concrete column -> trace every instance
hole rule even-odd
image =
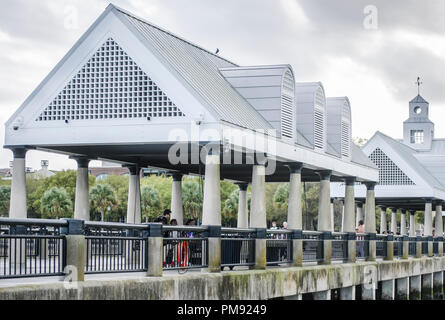
[[[433,299],[436,300],[443,300],[444,295],[443,294],[443,271],[439,271],[441,272],[434,272],[433,275]]]
[[[288,209],[288,213],[287,220],[289,229],[302,230],[302,210],[301,187],[301,170],[303,166],[301,163],[297,163],[288,165],[290,171],[289,190]]]
[[[352,178],[347,178],[345,181],[345,190],[344,207],[344,211],[343,228],[342,232],[355,232],[354,217],[354,204],[355,200],[354,191],[355,177],[350,177]]]
[[[395,298],[395,280],[393,279],[389,280],[382,281],[382,290],[381,299],[384,300],[394,300]]]
[[[415,211],[411,211],[410,214],[410,220],[409,231],[409,235],[410,237],[414,237],[416,235],[415,232]]]
[[[424,220],[424,236],[432,236],[432,200],[430,199],[426,199],[425,205]]]
[[[401,222],[400,231],[400,235],[405,235],[407,234],[406,221],[406,211],[407,210],[403,209],[401,211]]]
[[[13,165],[11,187],[10,205],[9,214],[9,218],[22,219],[27,218],[26,184],[25,156],[28,149],[22,148],[12,148],[13,156]]]
[[[288,165],[290,173],[289,189],[288,210],[288,215],[287,219],[288,225],[288,229],[296,230],[298,234],[298,240],[294,236],[293,243],[293,257],[292,266],[302,266],[303,262],[303,243],[301,231],[303,227],[302,226],[302,210],[301,187],[301,170],[304,164],[298,163],[294,163]]]
[[[212,149],[209,154],[207,154],[205,162],[205,178],[203,204],[203,217],[202,223],[204,226],[217,227],[221,227],[221,211],[220,188],[220,155]],[[208,269],[205,271],[216,272],[221,272],[221,237],[209,237],[208,242]]]
[[[237,227],[239,228],[248,228],[248,197],[247,192],[248,184],[246,183],[238,183],[239,189],[239,199],[238,206]]]
[[[409,300],[421,300],[421,276],[419,275],[415,276],[411,276],[409,279]]]
[[[340,289],[340,300],[355,300],[355,286],[351,286],[349,287],[345,287]]]
[[[86,157],[81,156],[77,157],[69,157],[76,160],[78,167],[77,171],[76,186],[75,201],[74,210],[74,218],[86,221],[90,220],[89,194],[88,168],[89,161],[91,160]]]
[[[369,254],[368,261],[375,261],[376,257],[376,242],[375,237],[376,231],[375,204],[375,192],[374,190],[375,186],[375,182],[367,182],[365,184],[367,188],[366,198],[365,215],[365,232],[368,233],[370,238],[369,243]]]
[[[396,279],[396,288],[395,299],[398,300],[408,300],[409,298],[409,278],[407,277],[403,278],[400,278]]]
[[[136,224],[141,224],[141,214],[140,191],[140,183],[139,176],[140,168],[135,165],[128,167],[130,173],[129,180],[129,185],[127,207],[127,223]]]
[[[251,203],[250,226],[252,228],[263,229],[267,229],[266,218],[265,189],[265,163],[260,163],[253,166],[252,173],[252,188]],[[266,269],[266,240],[264,235],[264,238],[259,238],[255,240],[255,269]]]
[[[360,220],[363,220],[364,222],[363,208],[363,204],[361,202],[357,202],[357,210],[355,226],[356,228],[358,225]]]
[[[71,281],[84,281],[84,277],[86,258],[86,241],[84,233],[84,221],[77,219],[61,219],[67,221],[67,227],[61,228],[61,234],[66,234],[66,268],[64,271],[67,275]]]
[[[395,235],[397,234],[397,221],[396,210],[393,208],[389,208],[389,209],[391,213],[391,227],[390,231]]]
[[[438,202],[436,205],[435,226],[435,236],[437,237],[438,243],[438,256],[443,256],[443,229],[442,208],[442,202]]]
[[[313,299],[316,300],[330,300],[331,298],[331,290],[325,290],[327,291],[314,292],[313,295]]]
[[[420,277],[422,277],[421,283],[422,281],[422,285],[421,298],[423,300],[432,300],[433,298],[433,274],[431,273],[427,273],[429,274],[424,274]]]
[[[334,202],[333,204],[334,199],[331,199],[330,204],[330,220],[331,230],[329,231],[333,232],[335,231],[335,227],[334,212]]]
[[[381,210],[380,228],[380,234],[383,234],[383,232],[387,232],[387,221],[386,212],[386,208],[382,207]]]
[[[148,257],[147,276],[153,276],[157,277],[162,276],[163,272],[163,245],[162,224],[158,223],[150,223],[149,226],[149,233],[147,251],[148,249]]]
[[[182,179],[183,175],[179,173],[174,173],[172,176],[172,184],[171,207],[171,219],[176,219],[178,224],[179,225],[183,225],[184,221],[183,214],[182,188]]]
[[[318,173],[320,177],[320,193],[319,197],[318,218],[318,231],[324,231],[323,250],[323,264],[330,264],[332,257],[332,241],[328,235],[332,230],[331,210],[330,191],[330,185],[331,171],[320,171]]]
[[[318,212],[318,226],[317,231],[332,231],[331,216],[330,188],[330,183],[331,171],[322,171],[318,173],[320,177],[320,190]]]

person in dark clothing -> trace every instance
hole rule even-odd
[[[168,224],[169,218],[170,220],[171,211],[169,209],[165,209],[163,215],[156,218],[154,222],[159,222],[165,225]]]

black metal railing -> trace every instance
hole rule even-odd
[[[208,266],[208,247],[207,228],[194,226],[163,226],[163,237],[163,270],[170,270],[181,269],[202,268]]]
[[[331,237],[332,241],[332,260],[337,260],[346,261],[348,258],[348,234],[346,233],[337,232],[333,232]]]
[[[303,262],[318,262],[323,261],[324,256],[323,249],[323,233],[318,231],[303,231]]]
[[[267,265],[277,265],[281,263],[290,263],[292,260],[292,231],[288,230],[278,229],[267,229],[266,252],[266,259]]]
[[[0,278],[9,278],[63,275],[66,262],[66,246],[65,237],[60,234],[60,228],[66,225],[66,222],[59,220],[35,219],[18,219],[0,218],[0,257]]]
[[[367,259],[369,256],[369,235],[364,233],[357,233],[356,236],[356,258],[359,259]]]
[[[147,225],[93,222],[87,221],[85,224],[86,254],[85,274],[112,272],[131,272],[146,271],[148,263],[147,259],[148,253]]]
[[[394,258],[401,258],[403,255],[403,236],[397,235],[395,235],[394,238],[394,250],[393,254]]]
[[[255,265],[255,235],[256,237],[255,229],[229,228],[221,228],[221,269],[228,267],[232,270],[236,266],[248,266]]]
[[[385,258],[387,255],[387,244],[388,236],[384,234],[377,234],[376,237],[376,257],[381,258]]]
[[[409,237],[409,244],[408,246],[409,256],[414,257],[416,256],[417,246],[416,237]]]

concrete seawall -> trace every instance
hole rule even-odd
[[[297,267],[270,268],[266,270],[256,270],[230,271],[219,273],[205,273],[171,274],[160,277],[143,277],[121,278],[114,276],[109,279],[79,281],[77,288],[65,288],[64,283],[60,281],[21,285],[20,284],[5,286],[0,283],[0,299],[53,299],[74,300],[93,299],[164,300],[173,299],[190,300],[205,299],[209,300],[252,299],[268,299],[292,296],[359,285],[369,281],[370,274],[374,273],[378,281],[383,281],[400,278],[404,278],[445,271],[445,257],[424,258],[388,261],[365,262]]]

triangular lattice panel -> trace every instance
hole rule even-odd
[[[370,154],[369,158],[379,169],[379,184],[384,185],[414,185],[413,181],[379,148],[377,148]]]
[[[161,90],[132,60],[113,39],[109,38],[63,90],[58,95],[37,118],[36,121],[79,120],[107,119],[173,117],[180,117],[185,116]]]

